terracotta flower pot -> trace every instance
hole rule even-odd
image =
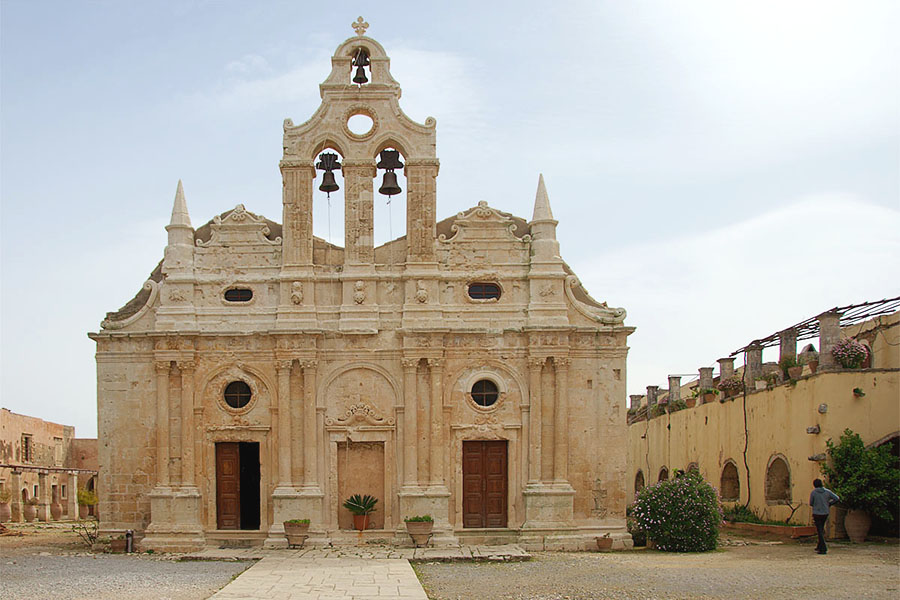
[[[705,393],[707,394],[703,394],[703,403],[710,403],[714,401],[716,396],[715,394],[709,393]]]
[[[406,524],[407,530],[417,548],[427,545],[428,541],[432,537],[433,527],[433,522],[429,521],[408,521]]]
[[[353,515],[354,528],[358,531],[364,531],[368,529],[369,523],[369,515],[368,514],[364,515]]]
[[[300,546],[302,547],[308,537],[309,523],[292,523],[285,521],[283,523],[285,535],[289,546]]]
[[[818,360],[812,360],[807,363],[809,367],[811,374],[815,374],[817,370],[819,362]]]
[[[684,399],[687,407],[690,408],[694,408],[696,404],[696,398],[694,397],[689,397]]]
[[[50,508],[50,513],[52,520],[59,520],[62,516],[63,511],[62,510],[62,505],[59,503],[51,503]]]
[[[78,519],[86,519],[88,516],[90,511],[90,507],[86,505],[78,505]]]
[[[0,503],[0,522],[9,522],[11,519],[11,509],[9,503]]]
[[[611,537],[597,536],[596,540],[598,551],[604,552],[612,550],[613,539]]]
[[[25,504],[23,508],[23,515],[25,522],[31,522],[35,520],[37,512],[35,505],[29,504]]]
[[[868,513],[862,510],[851,510],[847,512],[844,523],[845,529],[851,541],[855,543],[861,543],[865,541],[871,525],[871,519]]]
[[[798,379],[802,376],[803,366],[796,366],[794,367],[788,367],[788,374],[791,379]]]

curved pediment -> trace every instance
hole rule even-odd
[[[449,235],[445,232],[438,234],[438,241],[444,243],[453,243],[475,241],[483,241],[494,242],[500,239],[527,243],[531,243],[531,236],[526,222],[522,219],[490,207],[486,201],[480,201],[476,207],[458,213],[449,226]]]
[[[220,246],[240,246],[257,245],[276,246],[281,244],[281,237],[271,238],[272,232],[269,221],[262,216],[246,210],[242,204],[238,204],[234,209],[215,217],[208,224],[209,238],[204,239],[198,235],[196,239],[197,246],[206,248]]]

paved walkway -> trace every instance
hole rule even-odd
[[[453,547],[421,548],[399,548],[383,545],[315,547],[292,549],[270,549],[261,547],[247,548],[208,548],[195,552],[184,554],[180,557],[184,560],[258,560],[270,557],[284,558],[325,559],[359,558],[364,559],[399,559],[415,561],[436,561],[441,562],[464,561],[514,561],[529,560],[532,556],[515,543],[505,545],[480,545]]]
[[[269,556],[261,560],[212,597],[219,600],[253,599],[270,600],[382,600],[388,598],[402,600],[428,600],[425,593],[408,561],[403,559],[323,558],[291,557],[292,556]]]

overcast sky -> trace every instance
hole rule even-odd
[[[371,3],[264,1],[103,2],[3,0],[0,4],[0,143],[2,404],[13,411],[75,426],[78,437],[96,436],[95,346],[85,335],[134,295],[163,254],[176,182],[182,178],[194,227],[237,205],[280,222],[282,119],[304,122],[320,104],[318,85],[330,73],[330,55],[353,32],[350,25],[361,12],[390,56],[392,72],[403,88],[402,109],[416,121],[436,117],[440,166],[437,215],[442,219],[486,199],[492,206],[530,219],[539,172],[544,174],[564,256],[595,298],[628,309],[627,323],[638,328],[629,339],[628,392],[665,384],[669,373],[692,373],[748,343],[836,305],[900,295],[900,92],[897,2],[568,1],[564,8],[544,2]],[[375,241],[404,234],[403,198],[389,208],[378,198]],[[315,234],[343,241],[341,202],[333,197],[330,233],[326,204],[316,200]]]

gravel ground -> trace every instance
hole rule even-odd
[[[757,544],[728,546],[714,552],[699,554],[679,554],[645,550],[617,553],[535,553],[532,561],[515,563],[421,563],[414,566],[431,600],[526,600],[649,599],[721,599],[870,598],[895,600],[900,597],[900,550],[896,543],[855,545],[832,543],[826,556],[815,555],[812,543]]]
[[[204,599],[209,597],[252,564],[248,562],[181,562],[149,554],[121,555],[91,553],[70,530],[70,525],[49,524],[45,525],[14,525],[14,530],[22,536],[0,536],[0,599],[48,599],[123,600]]]

